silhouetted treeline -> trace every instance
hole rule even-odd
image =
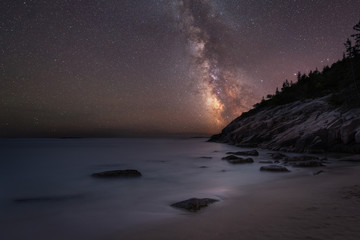
[[[346,49],[342,60],[337,61],[330,66],[326,66],[320,71],[317,70],[311,71],[307,74],[297,73],[297,82],[293,83],[286,80],[283,84],[280,90],[277,87],[275,94],[270,94],[263,98],[262,101],[254,105],[254,108],[257,109],[265,107],[281,105],[300,100],[320,98],[321,97],[329,95],[328,102],[333,105],[344,105],[352,107],[356,106],[360,106],[360,20],[353,28],[357,33],[350,35],[354,39],[354,43],[348,38],[344,45]]]

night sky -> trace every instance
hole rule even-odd
[[[360,20],[360,0],[354,0],[196,0],[50,0],[1,0],[0,8],[0,137],[49,137],[72,136],[98,137],[179,136],[202,136],[219,132],[225,125],[248,109],[265,95],[273,92],[286,79],[295,80],[297,71],[305,73],[341,59],[346,38],[353,33],[352,27]]]

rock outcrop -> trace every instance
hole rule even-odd
[[[243,114],[223,129],[221,133],[211,137],[210,141],[227,143],[243,147],[257,147],[276,150],[295,152],[308,152],[312,153],[333,152],[337,152],[360,153],[360,108],[345,109],[340,107],[336,108],[328,103],[329,96],[321,98],[303,101],[299,101],[274,107],[267,107],[253,110]]]

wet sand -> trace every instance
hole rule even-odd
[[[267,183],[260,186],[252,186],[240,189],[241,195],[214,204],[196,213],[187,213],[179,210],[179,215],[166,221],[157,222],[150,225],[139,226],[112,234],[104,239],[110,240],[123,239],[207,239],[247,239],[251,240],[274,239],[324,239],[328,240],[335,239],[360,239],[360,166],[351,167],[329,168],[323,173],[313,176],[299,176]]]

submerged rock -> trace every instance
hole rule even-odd
[[[264,161],[259,161],[259,163],[267,164],[271,164],[274,162],[270,160],[262,160]]]
[[[257,150],[253,150],[249,151],[245,151],[231,152],[227,152],[226,154],[242,155],[245,156],[258,156],[259,154]]]
[[[317,167],[326,166],[323,164],[319,161],[301,161],[303,162],[298,162],[291,164],[295,167]]]
[[[288,156],[284,154],[280,153],[269,153],[269,154],[273,159],[277,160],[287,158]]]
[[[319,160],[319,158],[314,156],[310,156],[304,155],[303,156],[299,156],[289,157],[284,158],[285,161],[288,162],[304,161],[310,161]]]
[[[360,185],[353,185],[355,186],[346,187],[343,189],[342,194],[342,198],[347,199],[360,199]]]
[[[255,161],[251,158],[243,158],[232,155],[230,155],[226,157],[221,158],[223,159],[221,160],[226,160],[230,163],[234,164],[245,163],[252,163]]]
[[[314,175],[318,175],[324,172],[323,170],[320,170],[314,173],[312,174]]]
[[[219,200],[208,198],[201,198],[203,199],[195,198],[191,198],[186,200],[172,204],[170,205],[173,207],[185,209],[189,211],[195,212],[199,210],[204,207],[206,207],[210,204],[219,201]]]
[[[266,165],[268,166],[263,166],[259,169],[262,171],[268,171],[283,172],[289,172],[289,170],[285,167],[278,165]]]
[[[354,162],[360,162],[360,155],[352,155],[354,156],[350,156],[339,159],[339,161],[343,161]]]
[[[139,171],[131,169],[128,169],[124,170],[117,170],[107,171],[96,173],[94,173],[90,176],[97,177],[105,178],[120,177],[138,177],[142,176],[142,175]]]
[[[248,163],[252,163],[255,161],[251,158],[239,158],[237,159],[231,159],[227,160],[228,162],[234,164]]]
[[[234,155],[228,155],[230,156],[223,157],[222,160],[232,160],[241,159],[241,158]]]

